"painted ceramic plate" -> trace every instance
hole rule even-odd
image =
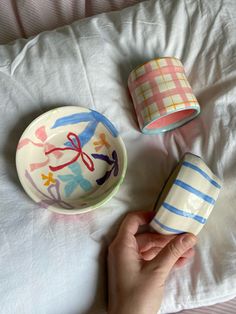
[[[22,185],[29,196],[42,207],[57,212],[67,214],[73,214],[89,211],[100,206],[110,199],[117,191],[125,175],[127,164],[126,150],[123,142],[117,131],[111,122],[98,112],[84,108],[67,106],[54,109],[43,114],[34,120],[27,128],[22,135],[18,144],[16,156],[16,164],[18,175]]]

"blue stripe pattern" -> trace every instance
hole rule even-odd
[[[198,172],[199,173],[213,185],[217,188],[220,189],[221,187],[217,182],[209,177],[208,174],[201,169],[197,166],[189,162],[185,161],[183,162],[183,166],[188,167]]]
[[[182,210],[178,209],[175,207],[165,202],[162,205],[163,207],[171,212],[176,214],[187,218],[191,218],[197,221],[202,224],[205,224],[206,220],[204,217],[187,212]]]
[[[163,224],[156,219],[158,218],[154,218],[155,223],[156,223],[163,229],[169,232],[171,232],[175,234],[185,233],[184,232],[186,231],[182,231],[177,229],[171,228]]]
[[[215,200],[211,197],[207,195],[192,187],[184,182],[180,180],[176,179],[174,182],[175,185],[179,186],[184,189],[194,194],[205,201],[213,205],[215,204]]]

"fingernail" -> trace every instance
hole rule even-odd
[[[190,248],[192,247],[196,244],[197,240],[197,239],[194,235],[190,234],[187,234],[183,236],[181,240],[183,244],[186,248]]]

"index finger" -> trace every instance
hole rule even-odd
[[[118,232],[118,236],[121,235],[128,234],[135,235],[137,232],[139,227],[143,225],[148,224],[155,214],[155,212],[151,211],[136,211],[128,214],[127,214],[120,227]]]

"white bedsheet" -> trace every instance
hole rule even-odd
[[[236,217],[235,213],[236,191],[235,179],[236,129],[236,3],[232,0],[219,1],[168,0],[164,1],[149,1],[116,13],[103,14],[54,31],[43,33],[29,40],[19,40],[8,46],[0,46],[0,201],[0,312],[6,314],[20,313],[33,314],[106,314],[106,250],[116,231],[119,223],[126,212],[138,209],[151,209],[165,180],[184,152],[189,151],[202,156],[208,164],[224,181],[224,188],[212,214],[200,235],[195,258],[181,270],[173,271],[167,283],[165,296],[161,312],[166,313],[228,300],[236,295],[236,276],[235,272],[236,254]],[[71,217],[55,214],[37,207],[24,193],[18,181],[14,163],[15,148],[21,133],[34,117],[51,108],[64,105],[80,105],[97,110],[113,121],[128,147],[128,169],[126,178],[118,194],[106,205],[90,213]],[[157,56],[178,56],[185,66],[188,77],[202,108],[202,114],[190,123],[174,131],[161,135],[142,135],[138,129],[132,104],[127,92],[127,80],[129,72],[137,65]]]
[[[5,44],[22,37],[27,38],[33,35],[36,35],[45,30],[51,30],[71,23],[77,20],[100,13],[121,9],[142,1],[143,0],[45,0],[41,1],[35,0],[23,0],[18,1],[14,0],[0,0],[0,44]]]

